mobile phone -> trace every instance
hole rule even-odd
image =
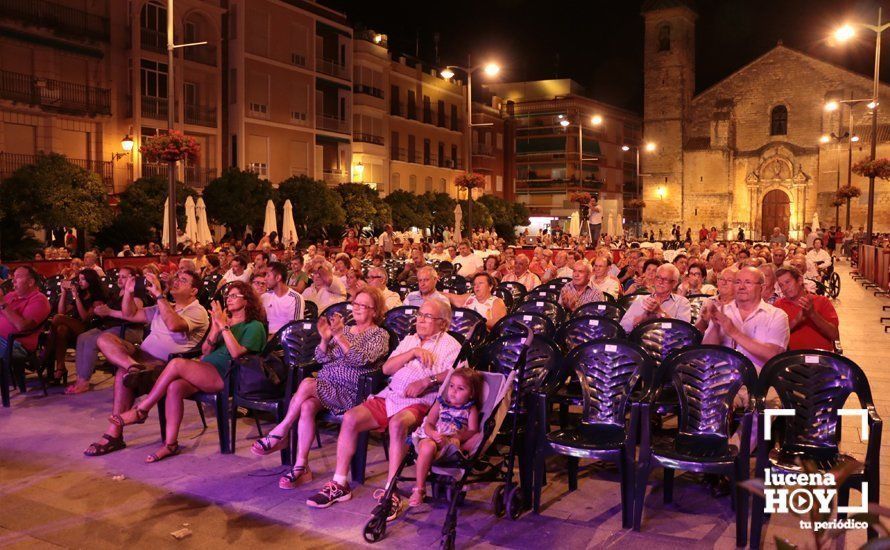
[[[144,276],[140,275],[135,278],[134,293],[137,294],[142,294],[145,292],[146,284],[146,280]]]

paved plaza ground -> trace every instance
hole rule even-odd
[[[12,409],[0,409],[0,547],[23,548],[69,547],[86,548],[218,548],[222,546],[322,548],[364,544],[361,531],[372,505],[371,492],[383,483],[386,465],[379,441],[371,444],[368,482],[355,490],[353,500],[326,510],[308,509],[303,502],[327,480],[334,464],[335,432],[324,431],[321,450],[313,449],[311,462],[316,478],[309,486],[293,491],[278,490],[277,481],[282,469],[277,455],[259,459],[248,451],[257,432],[251,420],[241,420],[235,455],[219,455],[214,423],[203,433],[194,405],[188,405],[180,441],[184,454],[157,464],[145,465],[143,459],[160,445],[155,411],[146,424],[127,429],[128,449],[101,458],[84,458],[81,452],[103,432],[111,398],[110,376],[100,371],[94,378],[99,390],[68,398],[55,389],[47,398],[34,391],[25,397],[14,395]],[[734,548],[734,516],[727,498],[713,500],[704,487],[687,475],[677,478],[673,505],[662,504],[659,474],[654,474],[644,511],[642,533],[621,529],[617,473],[599,466],[583,466],[578,491],[568,494],[563,461],[551,462],[542,515],[527,514],[516,521],[495,518],[490,510],[491,485],[473,486],[459,516],[457,547],[552,548]],[[890,335],[885,335],[879,321],[881,305],[890,301],[875,297],[847,276],[848,269],[841,265],[843,290],[837,304],[845,354],[861,365],[868,376],[880,415],[890,420]],[[440,502],[410,511],[390,525],[386,538],[375,546],[413,548],[437,545],[445,508]],[[797,529],[795,517],[774,517],[766,537],[769,547],[776,533],[802,545],[809,542],[809,535]],[[847,424],[844,440],[857,457],[865,451],[851,422]],[[854,548],[865,542],[864,531],[847,536],[845,547]],[[884,503],[890,495],[890,476],[883,475],[880,489]],[[890,436],[885,435],[881,462],[890,464]],[[170,533],[185,528],[192,534],[178,541]],[[859,493],[852,494],[852,503],[859,503]]]

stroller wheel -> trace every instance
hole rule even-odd
[[[364,529],[363,535],[366,541],[370,543],[376,543],[384,537],[386,530],[386,518],[377,516],[375,515],[369,520]]]
[[[518,485],[511,488],[507,494],[505,499],[506,503],[506,512],[508,517],[513,520],[517,520],[524,510],[523,495],[520,487]]]
[[[504,500],[505,486],[503,485],[498,485],[496,488],[492,497],[492,504],[493,512],[496,517],[502,517],[505,513],[506,508]]]

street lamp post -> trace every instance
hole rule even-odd
[[[853,143],[858,142],[860,138],[853,131],[853,109],[857,104],[867,102],[870,104],[874,101],[871,99],[854,99],[852,98],[845,100],[832,100],[825,104],[825,110],[831,112],[839,109],[842,105],[846,104],[849,110],[848,127],[844,135],[849,137],[848,142],[848,155],[847,178],[846,182],[848,186],[852,185],[852,159]],[[850,225],[850,201],[848,198],[846,213],[846,221],[844,229]],[[836,214],[837,224],[840,225],[839,218],[839,207],[837,207],[838,211]]]
[[[836,145],[835,149],[836,157],[836,193],[840,188],[840,166],[841,144],[842,141],[850,137],[850,132],[848,131],[839,136],[833,132],[829,135],[822,135],[819,141],[824,144],[834,141]],[[839,218],[839,205],[836,205],[835,221],[837,225],[840,225]]]
[[[878,7],[877,25],[858,23],[857,26],[873,31],[876,35],[872,103],[868,104],[872,111],[870,158],[872,162],[876,159],[877,131],[879,96],[880,59],[881,47],[881,34],[890,27],[890,23],[882,24],[882,8]],[[866,234],[865,238],[866,244],[872,244],[873,237],[875,178],[872,174],[869,178],[869,188],[867,212]],[[856,33],[851,25],[844,25],[835,32],[835,38],[840,42],[848,41]]]
[[[628,145],[626,144],[621,147],[622,151],[627,152],[632,148],[635,150],[635,184],[638,199],[642,199],[641,180],[641,176],[652,174],[644,174],[641,172],[640,157],[640,147],[637,145]],[[656,144],[653,142],[648,142],[644,145],[647,152],[654,152],[656,148]],[[637,235],[641,234],[642,222],[642,210],[640,207],[640,217],[639,226],[637,229]]]
[[[488,76],[494,76],[498,74],[500,70],[500,66],[492,62],[480,64],[473,66],[471,56],[468,55],[466,67],[451,65],[440,71],[440,75],[446,79],[450,79],[455,76],[454,70],[461,70],[466,74],[467,80],[467,100],[466,105],[467,131],[464,139],[465,143],[465,169],[467,173],[472,173],[472,153],[471,149],[472,141],[472,128],[480,126],[491,126],[493,123],[472,123],[472,74],[482,68]],[[468,198],[467,221],[468,235],[472,238],[472,189],[468,187],[467,192]]]

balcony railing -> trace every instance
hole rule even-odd
[[[348,180],[346,170],[339,169],[335,168],[329,168],[325,167],[327,168],[323,168],[323,178],[326,183],[331,184],[335,184],[344,183]]]
[[[142,96],[141,103],[141,111],[142,117],[160,120],[166,120],[168,115],[168,102],[167,98],[161,98],[149,96]]]
[[[347,121],[343,120],[336,116],[320,113],[316,113],[316,128],[341,133],[349,133]]]
[[[110,90],[51,79],[40,78],[32,75],[4,71],[0,71],[0,98],[32,105],[39,106],[42,110],[78,114],[87,114],[91,116],[99,114],[110,115]]]
[[[382,99],[384,98],[383,91],[378,88],[362,84],[354,84],[353,89],[355,93],[370,95]]]
[[[192,166],[188,165],[183,168],[183,183],[193,188],[201,189],[207,186],[211,181],[217,177],[217,171],[213,168],[207,168],[199,166]],[[168,163],[142,163],[142,177],[149,177],[158,176],[167,177]]]
[[[167,36],[166,32],[158,31],[154,29],[144,28],[140,28],[140,42],[142,49],[144,49],[161,53],[166,53],[167,49]]]
[[[197,105],[185,105],[185,122],[188,124],[192,124],[210,127],[217,127],[217,112],[216,108]]]
[[[353,141],[358,142],[366,143],[370,143],[378,145],[384,145],[384,140],[382,136],[364,133],[353,133]]]
[[[536,190],[541,191],[564,191],[568,189],[590,191],[598,191],[602,189],[603,183],[599,181],[591,180],[585,180],[583,181],[567,179],[542,179],[538,180],[532,179],[524,179],[521,174],[516,183],[517,192],[521,190],[532,191]]]
[[[75,159],[67,158],[69,162],[100,176],[109,193],[113,192],[113,163],[109,161],[103,161],[84,159]],[[8,178],[17,170],[25,166],[35,164],[38,159],[38,155],[19,154],[0,152],[0,180]]]
[[[25,23],[47,28],[52,30],[55,34],[90,40],[105,41],[110,40],[110,27],[108,18],[46,0],[0,0],[0,17],[19,20]]]
[[[204,45],[199,45],[183,48],[183,55],[185,59],[212,66],[217,66],[217,50],[216,46],[209,44]]]
[[[413,151],[409,149],[392,147],[390,151],[391,160],[434,166],[451,169],[461,169],[463,164],[461,159],[441,158],[434,154],[424,155],[422,151]]]
[[[492,145],[488,144],[481,143],[477,143],[473,145],[472,151],[474,155],[485,156],[493,156],[493,149]]]
[[[341,64],[338,60],[333,60],[322,57],[316,57],[316,71],[343,79],[348,79],[348,72],[345,64]]]

